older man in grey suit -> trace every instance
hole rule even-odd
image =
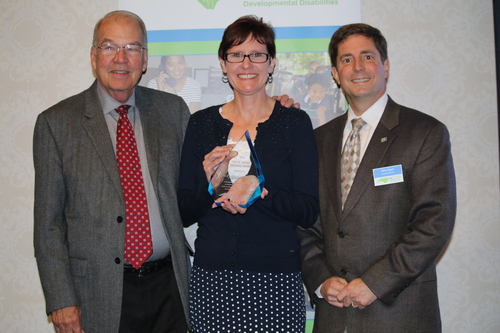
[[[316,333],[440,332],[441,326],[437,289],[435,261],[449,239],[453,228],[456,211],[455,181],[448,131],[444,125],[432,117],[397,104],[386,93],[386,81],[390,72],[386,41],[378,29],[364,24],[353,24],[339,28],[332,37],[329,48],[333,77],[342,90],[349,104],[348,112],[315,130],[320,166],[320,218],[313,228],[299,231],[302,245],[303,273],[304,280],[316,306],[314,329]]]
[[[186,105],[180,97],[136,86],[147,65],[147,42],[145,25],[137,15],[124,11],[117,11],[108,14],[95,25],[93,45],[90,51],[91,61],[97,80],[88,90],[62,101],[39,115],[36,124],[34,137],[35,191],[35,230],[34,237],[35,253],[46,301],[46,310],[51,316],[57,332],[187,332],[187,322],[189,262],[185,240],[177,206],[176,192],[180,154],[184,131],[190,114]],[[138,264],[124,254],[127,225],[131,222],[130,204],[122,190],[125,186],[115,154],[117,147],[118,109],[127,104],[128,117],[134,133],[140,164],[137,170],[142,176],[141,185],[146,194],[149,225],[146,262]]]

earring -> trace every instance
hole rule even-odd
[[[222,79],[221,77],[223,83],[228,83],[229,79],[228,81],[227,73],[223,73]]]
[[[267,83],[270,84],[273,82],[273,75],[274,74],[270,73],[268,75]]]

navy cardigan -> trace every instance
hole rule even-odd
[[[232,214],[220,208],[211,209],[213,200],[208,191],[208,184],[202,164],[205,155],[218,146],[226,145],[228,136],[232,123],[220,115],[219,110],[221,106],[213,106],[195,113],[190,118],[185,137],[181,161],[178,196],[181,215],[185,227],[197,222],[199,226],[195,246],[196,250],[194,264],[205,269],[227,270],[244,270],[254,272],[288,273],[300,271],[300,247],[295,231],[297,225],[307,228],[313,225],[317,218],[319,209],[318,190],[318,166],[316,146],[310,119],[304,111],[293,108],[284,108],[277,102],[269,119],[258,125],[254,144],[265,179],[265,188],[270,192],[266,198],[257,200],[244,214]]]

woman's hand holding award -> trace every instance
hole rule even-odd
[[[212,196],[216,206],[221,206],[222,202],[226,201],[244,208],[250,207],[261,195],[264,190],[264,184],[265,180],[249,133],[247,130],[244,135],[235,145],[232,150],[216,168],[210,179],[208,190]],[[234,172],[229,172],[229,162],[239,154],[233,150],[240,149],[247,144],[249,147],[243,147],[243,150],[249,150],[250,154],[250,161],[247,166],[241,165],[239,169],[236,165]]]

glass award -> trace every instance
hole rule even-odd
[[[235,143],[231,151],[221,163],[216,168],[210,179],[208,190],[217,206],[220,206],[223,201],[227,200],[244,208],[250,207],[260,196],[264,188],[265,179],[254,147],[249,132],[247,130],[242,138]]]

